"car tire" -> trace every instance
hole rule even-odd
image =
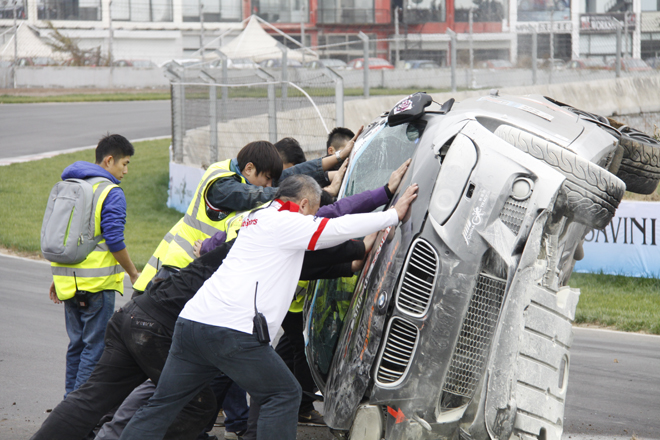
[[[512,126],[500,125],[495,131],[496,135],[517,148],[546,163],[567,177],[562,189],[566,205],[574,220],[593,228],[602,229],[610,222],[625,192],[625,183],[616,176],[598,165],[587,160],[555,144]]]
[[[622,135],[619,142],[623,149],[623,157],[617,174],[626,184],[628,191],[640,194],[651,194],[655,192],[660,182],[660,142],[640,131],[624,126],[620,128]]]

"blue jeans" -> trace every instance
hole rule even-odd
[[[246,392],[235,383],[233,383],[228,390],[222,406],[225,414],[225,431],[238,433],[247,429],[247,424],[249,409],[247,402]]]
[[[155,393],[147,405],[141,408],[124,430],[120,440],[160,440],[182,407],[221,371],[228,376],[262,405],[258,426],[257,439],[262,440],[295,440],[301,392],[301,387],[284,363],[268,343],[259,343],[254,335],[220,327],[207,325],[180,318],[176,322],[172,345]]]
[[[66,367],[65,398],[71,392],[78,388],[87,381],[103,352],[104,348],[104,337],[107,325],[114,311],[115,303],[115,290],[110,290],[97,293],[90,298],[89,305],[85,310],[81,309],[71,300],[64,301],[66,329],[70,340],[66,356]]]

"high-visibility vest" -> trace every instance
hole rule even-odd
[[[304,281],[300,280],[297,284],[296,291],[292,302],[288,311],[292,313],[299,313],[303,311],[304,302],[307,294],[307,289],[310,281]]]
[[[238,174],[230,170],[230,159],[211,165],[204,174],[196,190],[195,195],[189,206],[178,230],[170,244],[166,255],[161,264],[179,268],[184,268],[195,259],[193,252],[194,243],[198,240],[205,240],[220,231],[225,231],[227,222],[235,217],[236,213],[232,212],[221,220],[215,221],[210,219],[207,214],[205,196],[211,185],[219,179],[237,175]],[[239,175],[241,183],[248,183],[243,177]]]
[[[166,256],[171,242],[178,231],[180,226],[184,222],[181,218],[164,237],[159,244],[156,250],[147,263],[133,286],[134,290],[145,291],[148,284],[162,266],[162,262],[165,257]]]
[[[103,238],[85,260],[77,264],[68,264],[50,263],[57,295],[60,300],[66,300],[72,298],[77,290],[95,293],[106,290],[113,290],[123,293],[124,270],[112,254]],[[93,208],[94,216],[94,237],[101,236],[101,213],[104,202],[110,190],[119,186],[103,180],[93,186],[94,190]]]

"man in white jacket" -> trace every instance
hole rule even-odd
[[[261,404],[257,439],[296,439],[297,413],[301,395],[300,385],[266,339],[274,337],[290,305],[291,297],[299,278],[305,251],[330,247],[352,238],[363,236],[397,224],[405,215],[417,192],[417,185],[412,185],[403,194],[392,209],[376,213],[349,215],[334,219],[321,219],[314,216],[319,207],[321,189],[314,180],[304,175],[295,175],[283,181],[274,200],[268,207],[252,212],[244,221],[235,243],[222,265],[185,306],[176,322],[172,345],[155,393],[147,405],[137,412],[121,436],[121,440],[162,439],[169,425],[187,402],[221,371],[231,378]],[[265,321],[263,335],[260,342],[255,320],[256,315],[263,315]]]

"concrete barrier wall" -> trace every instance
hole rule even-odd
[[[0,88],[9,88],[13,87],[13,82],[12,69],[10,68],[0,67]]]
[[[169,83],[163,74],[161,68],[140,68],[124,67],[111,69],[107,67],[79,67],[57,66],[49,66],[45,67],[20,67],[16,69],[16,86],[20,88],[25,87],[66,88],[141,88],[168,87]]]
[[[578,108],[605,116],[628,114],[636,114],[644,112],[660,112],[660,73],[659,75],[631,78],[612,79],[584,82],[580,82],[537,86],[509,87],[499,89],[501,95],[516,95],[539,94],[550,97]],[[345,121],[350,121],[350,128],[355,128],[362,124],[369,123],[384,111],[391,109],[397,102],[406,96],[384,96],[367,99],[358,99],[347,101],[345,105]],[[462,91],[454,93],[432,93],[434,100],[441,103],[451,98],[461,101],[471,97],[478,97],[488,94],[488,90]]]

